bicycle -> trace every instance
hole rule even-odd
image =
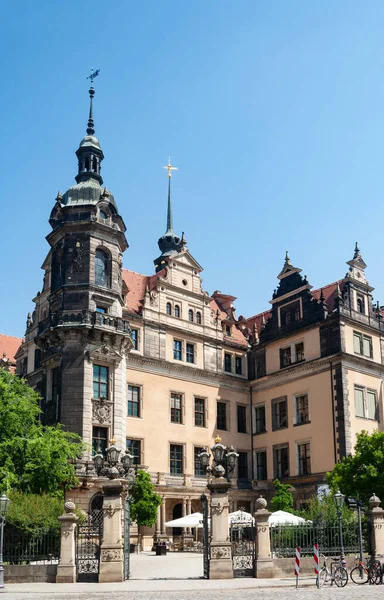
[[[350,575],[351,580],[356,584],[360,585],[366,583],[380,585],[382,578],[382,569],[380,561],[369,559],[371,560],[366,559],[368,563],[364,564],[362,561],[358,560],[358,564],[351,570]]]
[[[334,582],[337,587],[344,587],[348,582],[348,573],[342,563],[341,559],[333,558],[331,563],[331,567],[329,570],[327,563],[328,558],[324,555],[321,555],[324,559],[323,567],[321,569],[318,576],[319,587],[321,587],[330,580],[332,586]],[[339,565],[337,566],[334,569],[334,565]]]

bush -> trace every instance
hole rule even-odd
[[[16,490],[12,490],[7,494],[11,501],[8,510],[6,519],[8,523],[12,525],[19,530],[26,533],[36,533],[52,529],[59,530],[60,526],[58,518],[64,511],[64,503],[63,498],[53,497],[46,494],[36,495],[38,494],[25,494]]]

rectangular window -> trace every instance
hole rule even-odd
[[[258,434],[260,433],[264,433],[266,430],[266,409],[264,405],[263,406],[259,406],[255,407],[254,412],[254,417],[255,421],[254,425],[255,429],[254,433]]]
[[[195,349],[194,344],[188,343],[186,345],[186,362],[189,363],[194,363],[195,361]]]
[[[137,466],[137,465],[141,464],[141,442],[140,440],[130,439],[126,439],[126,448],[128,451],[133,457],[133,465]]]
[[[298,451],[298,469],[299,473],[298,474],[302,476],[311,474],[310,450],[310,442],[301,444],[297,445]]]
[[[300,312],[300,301],[298,300],[288,304],[284,306],[280,307],[280,326],[284,326],[296,321],[300,320],[301,317]]]
[[[267,454],[265,450],[261,451],[257,451],[256,454],[256,479],[259,480],[267,480]]]
[[[235,359],[235,373],[239,375],[243,374],[242,373],[242,357],[240,356],[236,356]]]
[[[128,385],[128,403],[127,412],[128,416],[133,417],[140,417],[140,387],[138,386]]]
[[[291,349],[292,348],[288,347],[286,348],[280,349],[280,368],[283,368],[290,365],[291,363]]]
[[[102,314],[106,314],[107,312],[106,308],[100,306],[96,306],[96,312]]]
[[[246,407],[244,406],[238,405],[237,408],[237,420],[238,432],[241,433],[247,433],[246,418]]]
[[[248,479],[248,453],[246,452],[239,452],[238,463],[238,479]]]
[[[295,397],[296,409],[296,424],[301,424],[309,422],[309,411],[308,394],[304,394]]]
[[[108,437],[108,429],[104,427],[98,427],[94,426],[92,432],[92,448],[94,454],[101,453],[104,455],[107,447]]]
[[[194,447],[194,475],[197,476],[204,476],[205,474],[205,470],[201,463],[199,456],[199,455],[207,449],[200,447]]]
[[[367,418],[370,419],[377,420],[377,411],[376,396],[376,392],[371,390],[367,390]]]
[[[354,331],[353,334],[354,352],[369,358],[373,358],[373,352],[372,337]]]
[[[363,417],[363,419],[365,415],[364,410],[364,392],[363,388],[361,388],[355,387],[355,404],[356,416],[359,417]]]
[[[276,430],[288,427],[287,400],[285,396],[284,398],[272,400],[272,430]]]
[[[274,448],[274,478],[283,479],[289,476],[289,457],[288,446],[283,446],[281,447]]]
[[[224,358],[224,368],[225,372],[232,372],[232,355],[227,353],[225,353]]]
[[[177,360],[182,360],[182,341],[178,340],[174,340],[174,359]]]
[[[217,429],[224,430],[228,429],[227,428],[227,417],[226,413],[227,407],[226,403],[221,402],[217,402]]]
[[[41,349],[35,349],[34,356],[34,368],[35,370],[41,367]]]
[[[58,382],[59,370],[56,366],[56,368],[52,369],[51,390],[51,400],[55,402],[57,401],[58,397]]]
[[[295,360],[296,362],[300,362],[305,360],[304,353],[304,343],[302,342],[295,344]]]
[[[183,474],[183,445],[171,444],[170,447],[170,474],[179,475]]]
[[[225,335],[228,337],[232,336],[231,335],[231,326],[226,325],[225,330]]]
[[[171,422],[181,424],[182,422],[182,395],[180,394],[172,393],[171,396],[170,400],[171,414]]]
[[[133,350],[138,350],[139,338],[139,331],[136,329],[131,329],[131,337],[133,344]]]
[[[195,426],[201,427],[205,427],[206,423],[205,422],[205,399],[203,398],[195,398],[194,401],[194,416]]]
[[[93,364],[93,397],[99,399],[108,399],[108,367]]]

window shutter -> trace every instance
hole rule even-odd
[[[355,402],[356,416],[360,417],[364,417],[364,398],[363,389],[359,388],[355,388]]]
[[[370,419],[376,419],[377,417],[376,402],[376,395],[374,391],[367,390],[367,417]]]

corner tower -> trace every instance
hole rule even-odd
[[[122,255],[128,246],[125,234],[126,228],[113,196],[103,185],[100,166],[104,156],[95,132],[93,117],[93,77],[89,92],[90,102],[88,123],[85,136],[77,149],[78,167],[75,184],[62,195],[58,193],[49,220],[52,230],[46,238],[51,248],[42,268],[45,272],[43,290],[35,297],[36,307],[33,317],[27,324],[26,343],[35,348],[35,358],[32,370],[29,363],[28,377],[33,385],[38,388],[42,397],[43,420],[48,424],[60,421],[67,430],[78,433],[87,443],[103,450],[113,436],[120,447],[125,447],[126,355],[132,345],[128,321],[123,320]],[[79,467],[79,475],[85,475],[93,469],[89,454]]]

